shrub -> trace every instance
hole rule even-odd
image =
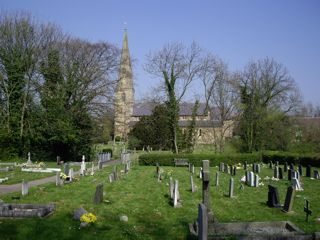
[[[261,154],[257,153],[247,154],[201,154],[203,153],[195,154],[184,154],[162,153],[150,153],[144,154],[139,156],[139,165],[155,165],[158,163],[163,166],[174,166],[174,158],[180,158],[187,159],[188,161],[196,166],[202,166],[202,160],[210,160],[210,166],[218,166],[220,162],[223,162],[232,165],[239,163],[244,163],[246,160],[248,164],[261,161]]]
[[[268,163],[271,161],[274,163],[278,160],[279,164],[284,164],[286,161],[288,164],[292,163],[296,164],[300,164],[304,166],[310,165],[316,167],[320,167],[320,154],[301,154],[297,153],[281,152],[265,152],[262,154],[262,158],[263,162]]]

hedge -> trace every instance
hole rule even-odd
[[[245,160],[249,164],[257,162],[261,162],[261,153],[243,154],[201,154],[203,153],[195,154],[183,154],[161,153],[146,153],[148,154],[143,154],[139,156],[139,165],[156,165],[157,162],[162,166],[174,166],[174,159],[177,158],[187,159],[188,161],[196,166],[202,166],[202,160],[210,160],[210,166],[218,166],[221,161],[230,165],[240,163],[244,164]]]
[[[292,163],[297,164],[295,165],[300,164],[304,166],[310,165],[314,167],[320,167],[320,154],[301,154],[297,153],[281,152],[264,152],[262,155],[262,161],[268,164],[271,160],[274,164],[277,160],[280,164],[284,164],[286,161],[288,164]]]
[[[269,163],[271,160],[274,164],[277,160],[280,164],[284,164],[284,162],[298,164],[305,166],[310,165],[314,167],[320,167],[320,154],[303,154],[283,152],[265,152],[261,153],[248,153],[226,154],[184,154],[162,153],[151,153],[143,154],[139,156],[139,165],[155,165],[158,163],[163,166],[174,166],[174,158],[180,158],[187,159],[188,161],[196,166],[202,166],[202,160],[210,160],[210,166],[218,166],[220,162],[223,162],[232,165],[239,163],[244,163],[245,161],[249,164],[260,162]]]

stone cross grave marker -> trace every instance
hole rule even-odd
[[[287,189],[287,191],[284,205],[283,210],[285,212],[291,212],[292,210],[294,200],[295,192],[295,188],[294,190],[293,186],[289,186]]]
[[[178,180],[175,180],[174,187],[173,199],[174,207],[176,208],[180,206],[179,202],[178,202],[180,199]]]
[[[194,184],[193,178],[192,174],[190,177],[191,191],[191,192],[195,192],[196,190],[196,188]]]
[[[276,187],[269,185],[268,186],[268,199],[267,204],[269,207],[273,207],[280,208],[281,206],[279,198],[278,189]]]
[[[103,184],[101,183],[97,185],[96,188],[95,194],[94,196],[93,203],[96,204],[102,203],[103,199]]]
[[[311,175],[311,165],[307,165],[306,172],[306,177],[309,177],[310,179]]]
[[[201,240],[207,240],[208,236],[208,211],[205,205],[201,203],[199,204],[198,213],[198,239]]]
[[[306,222],[308,222],[308,217],[312,215],[312,212],[309,207],[309,201],[307,200],[305,200],[305,204],[304,211],[306,214]]]
[[[229,198],[231,198],[235,195],[233,195],[234,189],[234,182],[233,178],[230,178],[229,185]]]
[[[219,172],[216,172],[215,181],[215,186],[219,186]]]
[[[23,180],[22,185],[22,196],[23,196],[27,195],[29,190],[29,186],[28,182],[27,182]]]

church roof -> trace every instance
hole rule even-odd
[[[139,103],[135,103],[133,109],[133,116],[138,117],[151,115],[154,108],[157,104],[158,103],[150,102],[143,102]],[[180,105],[180,110],[179,115],[182,116],[191,116],[194,105],[194,103],[192,103],[182,102]],[[203,115],[204,115],[205,111],[205,105],[204,103],[200,103],[199,106],[197,113],[198,116]]]

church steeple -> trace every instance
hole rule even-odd
[[[130,131],[129,124],[133,111],[134,91],[133,86],[133,82],[131,62],[128,44],[127,30],[125,28],[124,33],[123,42],[121,55],[121,59],[119,73],[119,79],[116,91],[115,102],[115,111],[114,136],[119,137],[126,142],[129,131]]]

